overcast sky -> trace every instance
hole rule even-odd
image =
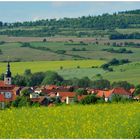
[[[56,18],[71,17],[75,17],[91,15],[98,15],[104,13],[113,13],[115,12],[129,10],[140,9],[140,2],[104,2],[106,1],[102,2],[58,2],[52,1],[54,2],[0,2],[0,21],[7,22],[26,21],[34,20]]]

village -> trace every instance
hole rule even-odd
[[[99,98],[101,98],[106,102],[111,101],[112,95],[120,95],[126,98],[131,99],[139,100],[139,97],[135,96],[135,98],[133,95],[135,91],[135,88],[131,88],[130,90],[127,90],[121,87],[114,88],[112,89],[102,90],[90,88],[84,88],[73,86],[67,86],[47,85],[30,87],[26,87],[14,85],[12,83],[12,79],[10,67],[10,62],[8,62],[7,67],[7,69],[3,81],[0,81],[0,100],[2,108],[4,108],[5,104],[8,103],[15,101],[18,98],[16,97],[22,96],[22,93],[24,93],[32,103],[38,103],[39,105],[52,106],[53,106],[56,100],[57,100],[57,103],[61,103],[70,104],[74,102],[75,100],[78,102],[82,100],[88,96],[89,95],[95,95]],[[76,90],[83,90],[85,94],[77,94]]]

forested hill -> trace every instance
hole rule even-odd
[[[140,14],[140,10],[138,9],[139,10],[135,10],[127,11],[119,12],[119,14]]]
[[[10,23],[6,23],[0,22],[0,35],[16,36],[33,37],[41,37],[62,36],[73,36],[80,37],[85,36],[90,37],[97,36],[112,35],[113,32],[113,39],[116,38],[121,38],[117,36],[114,37],[114,33],[116,35],[117,30],[115,29],[134,29],[135,27],[136,34],[137,32],[136,36],[132,34],[130,38],[128,35],[125,35],[128,37],[123,37],[124,38],[128,38],[132,39],[133,38],[139,39],[140,37],[139,33],[137,29],[140,28],[140,10],[134,10],[132,11],[128,11],[111,14],[106,14],[95,16],[86,16],[88,17],[83,16],[78,18],[63,18],[58,20],[56,19],[49,19],[34,21],[22,22]],[[122,35],[121,34],[121,37],[122,39]]]
[[[88,17],[83,16],[78,18],[65,18],[57,20],[56,19],[52,19],[48,20],[49,19],[44,20],[34,21],[25,22],[21,23],[22,22],[11,23],[13,24],[4,23],[0,22],[0,26],[1,28],[12,27],[30,26],[28,27],[36,26],[42,26],[64,28],[85,28],[102,29],[106,29],[123,28],[131,28],[129,27],[133,28],[139,26],[140,26],[140,10],[131,10],[133,11],[128,11],[111,14],[105,14],[97,16],[86,16]],[[129,16],[126,15],[129,14]]]

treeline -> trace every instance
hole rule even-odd
[[[140,24],[140,17],[139,12],[140,10],[137,10],[135,13],[135,15],[131,14],[132,13],[134,13],[134,11],[132,12],[130,10],[130,15],[129,16],[125,16],[126,13],[121,13],[115,14],[117,13],[111,14],[104,14],[96,16],[84,16],[77,18],[65,18],[57,20],[58,19],[50,19],[34,21],[25,22],[7,23],[0,22],[0,27],[2,28],[24,27],[41,26],[53,27],[60,28],[84,28],[101,29],[123,28],[127,28],[130,26],[128,25],[136,24]]]
[[[48,28],[44,27],[44,28],[36,30],[22,30],[24,29],[10,30],[9,29],[2,31],[0,31],[0,35],[4,35],[15,36],[38,36],[42,37],[47,36],[53,36],[59,33],[58,32],[59,30],[57,28],[53,27]]]
[[[106,63],[101,66],[101,68],[105,69],[103,70],[113,71],[113,68],[109,67],[111,66],[115,66],[129,63],[130,61],[127,59],[123,59],[119,60],[115,58],[113,58],[113,59]]]
[[[140,33],[124,34],[116,33],[115,34],[111,34],[109,37],[109,39],[116,39],[114,40],[119,39],[140,39]]]
[[[140,10],[138,9],[136,10],[127,11],[119,12],[119,14],[140,14]]]
[[[110,48],[108,49],[103,49],[101,50],[113,53],[134,53],[130,50],[125,49],[127,48],[122,48],[115,50],[117,49]]]
[[[77,86],[81,88],[85,88],[89,87],[97,89],[108,89],[113,87],[122,86],[126,89],[130,89],[133,85],[130,84],[125,81],[125,82],[118,83],[118,82],[111,84],[110,81],[103,79],[95,80],[91,80],[87,77],[84,77],[80,79],[76,78],[71,78],[73,79],[66,80],[61,76],[57,73],[52,71],[42,72],[32,73],[30,69],[26,69],[23,75],[18,75],[18,74],[13,77],[12,78],[12,84],[14,84],[20,86],[32,86],[49,85],[59,85],[57,86],[66,85]],[[3,80],[4,75],[2,74],[0,77],[1,80]]]

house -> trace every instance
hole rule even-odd
[[[103,97],[107,103],[108,100],[112,100],[111,99],[114,94],[121,95],[127,98],[132,98],[132,93],[131,92],[124,89],[125,88],[118,87],[116,88],[111,89],[113,90],[98,90],[97,95],[99,97]]]
[[[61,100],[61,102],[66,102],[66,104],[67,104],[71,103],[76,95],[76,92],[57,92],[57,95],[55,96],[59,96]]]
[[[39,94],[37,93],[30,93],[30,99],[34,98],[38,98],[39,96]]]

